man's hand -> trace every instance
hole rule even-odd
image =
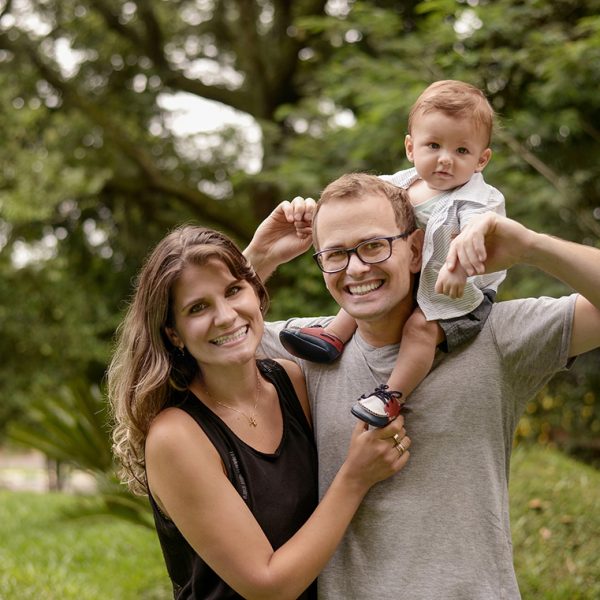
[[[266,219],[260,224],[244,254],[261,278],[265,279],[281,264],[289,261],[303,253],[310,247],[312,240],[312,220],[316,205],[315,201],[311,198],[296,197],[291,202],[285,201],[278,205]]]
[[[535,237],[539,235],[513,220],[498,215],[494,213],[487,213],[473,218],[452,242],[450,248],[446,262],[447,269],[452,272],[460,264],[469,276],[503,270],[519,263],[527,263],[529,259],[529,253],[534,244]]]
[[[512,220],[492,213],[474,217],[452,243],[446,264],[450,271],[460,263],[469,275],[505,270],[516,264],[527,264],[538,268],[560,280],[580,294],[575,305],[569,350],[569,357],[600,347],[600,249],[575,243],[532,231]]]

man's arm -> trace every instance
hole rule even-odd
[[[250,243],[243,253],[252,265],[261,279],[266,280],[276,269],[279,265],[289,261],[303,253],[310,248],[312,241],[312,218],[316,205],[314,199],[297,197],[291,202],[285,201],[278,205],[273,211],[258,227]]]
[[[569,355],[573,356],[600,347],[600,249],[571,242],[530,230],[513,220],[490,213],[473,219],[463,231],[465,235],[455,239],[452,243],[447,262],[448,267],[451,271],[459,261],[469,275],[479,274],[506,269],[516,264],[527,264],[538,268],[562,281],[580,294],[575,307]]]

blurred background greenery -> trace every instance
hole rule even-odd
[[[327,182],[347,171],[389,173],[407,166],[403,144],[409,107],[426,85],[437,79],[462,79],[484,89],[500,117],[485,178],[505,193],[509,215],[535,229],[597,247],[600,242],[600,0],[294,0],[0,0],[0,100],[4,109],[0,129],[0,355],[0,444],[18,443],[39,449],[60,462],[95,472],[107,506],[125,516],[146,520],[145,504],[132,500],[115,484],[107,440],[103,379],[115,329],[131,291],[132,280],[151,246],[177,223],[192,221],[218,228],[245,245],[259,221],[279,202],[297,195],[316,197]],[[554,446],[598,466],[600,455],[600,351],[579,358],[571,370],[556,377],[528,406],[516,439]],[[273,298],[270,319],[335,311],[309,256],[284,267],[269,283]],[[501,299],[569,293],[560,283],[526,267],[513,268],[501,289]]]

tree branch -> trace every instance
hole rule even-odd
[[[593,124],[586,120],[581,119],[581,123],[583,131],[589,135],[594,141],[600,143],[600,132]]]
[[[244,226],[240,219],[232,220],[226,208],[219,206],[218,202],[207,195],[173,180],[157,167],[151,155],[139,144],[127,137],[124,128],[117,122],[113,120],[96,104],[86,100],[55,70],[46,63],[29,44],[13,42],[5,35],[0,33],[0,39],[4,40],[8,48],[16,52],[26,53],[42,77],[58,91],[62,94],[64,104],[79,110],[87,117],[103,129],[104,135],[130,159],[140,170],[153,189],[175,197],[192,210],[200,213],[213,222],[225,223],[231,232],[243,239],[249,239],[253,229]]]
[[[494,133],[498,138],[512,150],[516,154],[547,180],[563,195],[568,194],[568,186],[562,181],[561,177],[517,140],[516,138],[504,130],[500,130]]]
[[[93,0],[92,4],[104,20],[108,28],[126,39],[130,42],[133,40],[136,44],[142,47],[146,47],[144,41],[133,27],[128,27],[122,23],[110,7],[101,0]]]
[[[1,18],[6,14],[10,13],[12,7],[13,1],[14,0],[7,0],[5,5],[0,12],[0,18]]]
[[[142,23],[144,23],[146,31],[144,46],[148,53],[149,57],[153,60],[154,64],[163,68],[167,66],[167,62],[165,58],[163,50],[164,42],[164,36],[160,25],[148,1],[144,0],[138,3],[138,12]]]

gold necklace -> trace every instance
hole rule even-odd
[[[260,376],[257,370],[256,375],[256,396],[251,416],[249,416],[241,410],[234,407],[228,405],[214,398],[210,393],[208,389],[204,383],[202,386],[206,392],[209,398],[219,405],[230,410],[237,412],[243,415],[249,422],[249,426],[253,427],[257,427],[257,423],[255,415],[258,401],[260,396],[261,390],[261,385]]]

